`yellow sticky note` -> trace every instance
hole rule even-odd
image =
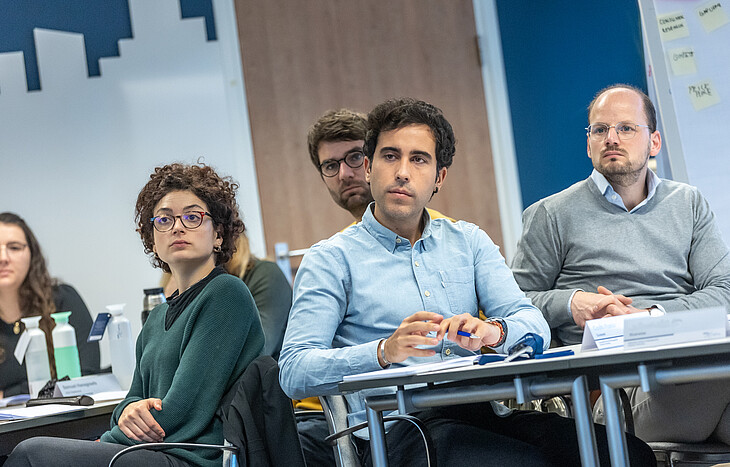
[[[722,7],[720,2],[713,1],[700,7],[696,10],[700,20],[704,28],[708,33],[728,23],[728,17]]]
[[[695,110],[698,111],[716,104],[720,103],[720,98],[710,80],[709,79],[689,86],[688,89],[690,99]]]
[[[697,73],[697,69],[693,50],[691,47],[675,48],[668,51],[669,60],[672,70],[675,75],[684,75]]]
[[[679,12],[658,16],[657,19],[661,38],[664,42],[680,38],[689,36],[689,30],[683,13]]]

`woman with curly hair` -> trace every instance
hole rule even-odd
[[[21,217],[13,213],[3,211],[0,215],[0,398],[30,392],[24,365],[19,364],[12,354],[24,329],[21,318],[32,316],[41,316],[40,328],[45,332],[51,372],[55,377],[55,368],[51,332],[55,324],[49,315],[57,311],[71,311],[70,323],[75,329],[83,374],[98,373],[100,362],[98,342],[86,343],[92,322],[88,309],[75,289],[69,285],[59,283],[50,277],[40,245],[32,231]]]
[[[19,444],[8,459],[6,466],[45,466],[107,465],[112,456],[127,446],[145,442],[189,442],[205,444],[223,444],[222,424],[215,414],[223,396],[264,347],[264,337],[251,294],[241,280],[225,272],[222,266],[232,257],[237,238],[244,230],[235,199],[236,184],[204,165],[170,164],[156,169],[139,194],[136,205],[136,221],[146,254],[152,254],[152,264],[172,274],[179,288],[168,300],[151,311],[136,343],[136,367],[129,393],[113,412],[111,430],[102,435],[101,442],[47,438],[34,438]],[[118,465],[221,465],[221,456],[218,451],[169,449],[165,451],[139,450],[122,457]]]
[[[292,289],[287,279],[277,264],[271,261],[256,257],[251,251],[249,241],[244,232],[238,238],[235,254],[223,266],[228,273],[240,278],[249,289],[256,304],[264,333],[265,339],[264,354],[269,355],[278,360],[282,345],[292,301]],[[176,282],[169,273],[163,273],[161,282],[165,295],[169,296],[177,290]]]

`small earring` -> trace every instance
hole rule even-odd
[[[433,192],[433,194],[437,194],[439,190],[438,186],[437,188],[436,186]]]
[[[221,251],[221,246],[219,245],[217,245],[213,247],[213,251],[216,253],[220,253]]]

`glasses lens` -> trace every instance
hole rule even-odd
[[[348,166],[352,168],[357,168],[363,165],[364,155],[362,152],[352,152],[345,157],[345,161]]]
[[[605,138],[608,132],[608,126],[604,124],[594,124],[589,126],[589,133],[592,139],[601,140]]]
[[[5,245],[5,247],[8,257],[15,258],[21,255],[25,249],[27,245],[19,243],[12,242]]]
[[[628,123],[622,123],[618,123],[615,127],[617,133],[621,139],[630,139],[634,137],[636,133],[636,125]]]
[[[201,225],[203,218],[203,214],[196,212],[191,212],[182,215],[181,220],[184,226],[191,229],[199,227]]]
[[[174,218],[170,216],[157,216],[152,219],[154,227],[159,231],[163,232],[171,229],[174,223]]]
[[[332,160],[326,160],[320,167],[322,174],[329,177],[336,176],[339,171],[340,161]]]

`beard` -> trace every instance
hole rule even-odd
[[[361,217],[367,207],[373,200],[370,190],[369,184],[365,183],[362,187],[363,188],[362,192],[350,194],[343,196],[338,192],[330,190],[330,193],[334,201],[342,208],[350,212],[353,216],[357,218]],[[359,185],[357,182],[353,185]]]
[[[601,151],[601,156],[597,161],[591,157],[594,168],[606,178],[612,185],[629,186],[638,182],[647,166],[651,147],[648,145],[645,156],[639,164],[637,164],[628,159],[622,163],[615,161],[603,162],[603,154],[608,151],[620,151],[626,155],[626,151],[618,148],[614,146],[606,147]]]

